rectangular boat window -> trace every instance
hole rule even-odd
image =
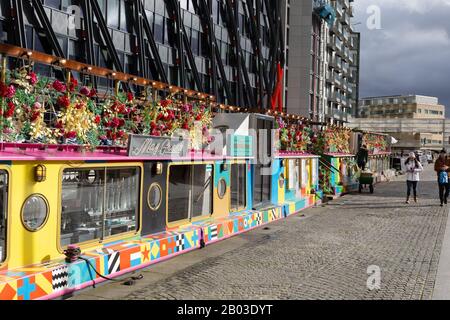
[[[301,161],[300,159],[300,168],[299,168],[301,175],[300,184],[300,188],[302,188],[302,189],[307,187],[309,178],[308,177],[308,170],[307,161],[306,159],[302,159]]]
[[[213,205],[212,201],[213,189],[213,183],[212,179],[213,175],[213,165],[194,165],[193,168],[193,188],[192,211],[192,217],[210,216],[212,213],[212,209]]]
[[[238,211],[246,209],[246,173],[247,175],[246,168],[246,164],[233,164],[231,167],[231,211]]]
[[[174,165],[170,167],[169,182],[168,211],[168,222],[172,223],[204,216],[211,216],[213,208],[213,165]]]
[[[312,184],[313,186],[317,186],[319,182],[318,179],[318,159],[313,159],[312,162]]]
[[[270,199],[271,185],[270,187],[272,177],[270,173],[271,173],[271,165],[266,167],[259,164],[255,164],[254,177],[254,207],[257,208],[269,202],[271,198]]]
[[[192,166],[186,165],[182,165],[178,166],[171,166],[170,169],[169,185],[168,208],[168,222],[170,223],[178,221],[185,220],[189,219],[190,198],[192,193],[191,186],[191,174]]]
[[[5,170],[0,170],[0,263],[4,262],[6,258],[6,246],[7,230],[8,208],[8,201],[9,183],[8,174]]]
[[[67,245],[102,239],[106,237],[132,231],[137,229],[137,223],[139,198],[140,168],[82,168],[80,169],[67,169],[63,171],[60,241],[63,247]]]
[[[139,170],[135,168],[124,169],[120,168],[118,169],[107,169],[106,184],[105,233],[105,237],[137,230],[138,203],[139,195]]]
[[[299,167],[297,164],[297,160],[295,159],[284,160],[287,164],[287,169],[288,173],[287,178],[287,185],[289,190],[297,190],[298,185],[299,181]]]

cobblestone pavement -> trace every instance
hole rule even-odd
[[[399,177],[396,181],[376,186],[374,196],[368,193],[348,195],[321,207],[303,211],[304,216],[297,216],[269,225],[268,229],[259,229],[196,252],[166,262],[157,269],[150,268],[144,272],[145,278],[153,272],[165,274],[152,277],[134,288],[121,289],[117,283],[81,294],[77,299],[234,299],[238,300],[247,299],[431,299],[433,291],[439,259],[449,209],[439,207],[434,173],[429,167],[424,174],[419,187],[420,197],[418,204],[405,205],[405,177]],[[367,289],[368,266],[379,266],[381,270],[381,289],[371,291]],[[226,251],[227,241],[232,248]],[[197,256],[188,258],[192,254]]]

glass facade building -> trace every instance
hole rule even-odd
[[[279,18],[283,12],[283,2],[275,0],[118,0],[35,0],[25,1],[7,0],[0,3],[0,41],[7,43],[77,61],[103,67],[213,95],[221,103],[243,107],[268,108],[276,85],[278,63],[284,65],[284,29]],[[35,66],[40,74],[54,76],[54,71],[48,66]],[[108,86],[108,79],[97,79],[99,88]]]

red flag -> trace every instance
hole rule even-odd
[[[281,63],[278,63],[277,68],[278,72],[277,79],[277,84],[275,88],[271,103],[272,105],[272,110],[277,110],[277,104],[278,106],[278,111],[281,112],[283,111],[282,95],[282,91],[283,77],[284,71],[281,67]]]

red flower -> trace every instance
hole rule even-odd
[[[108,130],[107,132],[107,136],[110,140],[114,140],[113,141],[117,139],[117,134],[112,132],[113,131]]]
[[[163,100],[161,101],[161,105],[164,109],[165,108],[169,105],[172,104],[172,100]]]
[[[39,117],[40,119],[41,113],[37,111],[38,112],[33,112],[31,119],[30,118],[31,122],[32,122],[36,121]]]
[[[35,85],[38,81],[38,79],[36,73],[32,72],[28,75],[29,79],[29,83],[32,85]]]
[[[110,127],[115,128],[119,127],[120,125],[120,119],[116,117],[112,119],[111,122]]]
[[[4,98],[11,98],[15,96],[16,90],[14,86],[13,85],[7,86],[4,83],[0,82],[0,96]]]
[[[72,77],[71,80],[71,82],[69,87],[69,91],[74,92],[75,90],[78,86],[78,80]]]
[[[124,137],[125,133],[124,131],[120,130],[117,132],[117,136],[120,138]]]
[[[189,130],[189,124],[186,122],[185,122],[182,127],[183,129],[188,130]]]
[[[134,96],[130,91],[127,95],[127,98],[128,102],[132,102],[134,100]]]
[[[202,119],[202,115],[199,114],[198,116],[197,114],[196,121],[200,121]]]
[[[98,115],[97,115],[94,120],[95,125],[96,124],[100,124],[101,120],[101,117]]]
[[[63,123],[61,120],[57,122],[55,126],[55,128],[60,129],[64,128],[63,127]]]
[[[175,119],[175,115],[173,111],[171,110],[169,110],[167,116],[165,118],[166,121],[170,121]]]
[[[87,95],[91,98],[94,97],[97,93],[96,89],[92,88],[94,89],[91,89],[89,95]]]
[[[14,114],[15,108],[16,108],[14,104],[15,103],[9,102],[8,105],[8,109],[5,114],[6,119],[7,118],[11,118]]]
[[[70,105],[70,98],[66,96],[61,96],[60,98],[59,96],[57,103],[58,101],[58,105],[60,105],[62,107],[68,108]]]
[[[77,137],[77,133],[74,131],[72,131],[65,134],[65,135],[67,139],[73,139]]]
[[[55,82],[54,80],[52,87],[57,91],[61,93],[65,92],[67,89],[65,85],[58,80],[56,80]]]

